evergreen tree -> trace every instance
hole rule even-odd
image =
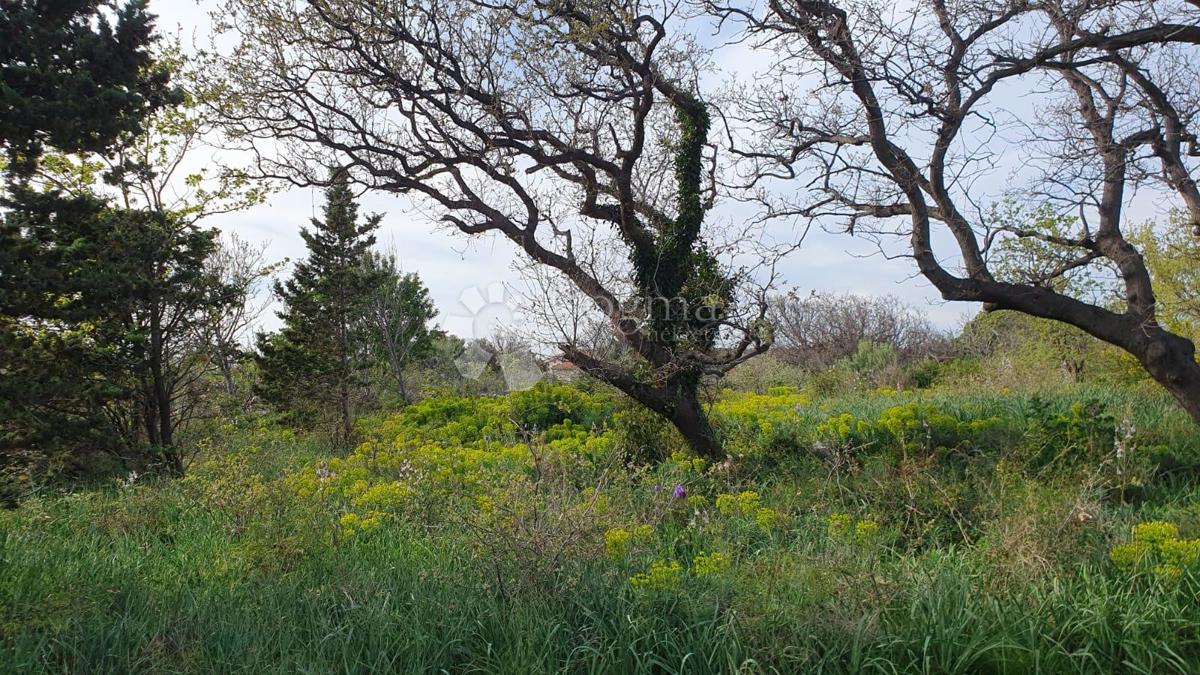
[[[65,151],[106,152],[120,135],[138,133],[146,116],[161,106],[178,101],[178,95],[167,86],[169,74],[154,63],[149,47],[154,43],[153,16],[147,12],[148,0],[133,0],[120,4],[113,0],[0,0],[0,141],[15,172],[28,176],[45,145]]]
[[[226,295],[223,285],[209,274],[204,262],[213,250],[215,233],[152,210],[116,208],[89,196],[66,201],[52,194],[43,196],[44,209],[35,209],[32,196],[26,203],[30,208],[5,214],[0,229],[10,234],[19,253],[5,269],[5,291],[0,302],[0,450],[23,453],[36,452],[73,473],[95,469],[98,452],[121,458],[142,468],[160,468],[178,476],[183,470],[183,457],[174,437],[180,422],[180,394],[199,372],[192,361],[194,329]],[[70,204],[69,218],[61,218]]]
[[[153,21],[145,0],[0,0],[0,168],[4,173],[0,221],[0,499],[15,499],[33,470],[92,469],[98,456],[129,450],[116,430],[131,401],[129,381],[111,368],[137,350],[139,332],[116,329],[122,320],[110,303],[126,285],[104,286],[121,274],[88,258],[88,252],[121,253],[129,246],[121,237],[107,237],[111,251],[94,245],[129,223],[150,223],[143,215],[115,209],[94,195],[70,196],[40,190],[29,185],[47,148],[66,153],[108,153],[124,139],[139,133],[152,112],[180,100],[180,94],[169,86],[169,73],[152,59]],[[104,334],[133,338],[119,343],[101,341]]]
[[[266,402],[289,415],[299,425],[309,427],[330,424],[335,440],[344,447],[351,442],[355,399],[363,389],[372,360],[364,316],[368,302],[383,280],[383,272],[366,262],[381,216],[376,213],[360,221],[356,203],[344,172],[338,171],[332,177],[321,219],[314,218],[300,233],[308,248],[308,257],[296,265],[293,276],[284,283],[275,283],[274,292],[284,306],[278,314],[284,324],[276,335],[258,335],[258,363],[261,379],[256,391]]]

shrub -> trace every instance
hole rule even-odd
[[[809,399],[807,395],[791,387],[771,387],[766,394],[748,392],[736,393],[728,390],[712,407],[712,415],[729,449],[738,453],[776,458],[793,454],[807,443],[807,425],[803,410]]]
[[[1029,443],[1032,454],[1029,460],[1030,469],[1036,471],[1062,466],[1069,467],[1083,462],[1097,463],[1113,448],[1116,438],[1116,424],[1114,416],[1109,412],[1103,402],[1095,398],[1072,402],[1064,412],[1056,412],[1051,401],[1035,395],[1030,402],[1031,425],[1028,433]]]
[[[684,451],[688,445],[672,425],[664,424],[661,417],[639,405],[627,403],[619,408],[612,417],[608,425],[611,430],[610,438],[614,449],[618,451],[626,464],[635,465],[656,464],[669,457],[676,452]]]
[[[816,428],[816,435],[821,439],[843,449],[862,449],[878,444],[882,430],[875,421],[856,417],[853,413],[846,412],[826,418]]]
[[[682,565],[676,561],[654,561],[646,571],[634,575],[629,578],[630,585],[637,589],[642,589],[655,592],[664,592],[672,590],[677,586],[682,576]]]
[[[594,395],[589,395],[570,385],[546,382],[539,382],[530,389],[513,393],[507,396],[513,417],[524,430],[543,431],[567,421],[589,428],[601,427],[611,411],[609,403]]]
[[[1115,545],[1109,556],[1120,571],[1131,575],[1150,574],[1160,580],[1171,580],[1177,578],[1186,570],[1195,569],[1200,559],[1200,539],[1180,539],[1178,528],[1173,523],[1162,521],[1150,521],[1137,524],[1132,529],[1131,541]]]
[[[718,575],[729,569],[730,565],[729,557],[719,552],[706,553],[702,552],[694,556],[692,563],[692,573],[699,577],[712,576]]]

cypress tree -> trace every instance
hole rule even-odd
[[[377,213],[360,220],[357,205],[344,172],[334,173],[326,197],[322,219],[312,219],[311,226],[300,231],[309,253],[306,259],[298,263],[290,280],[275,284],[274,292],[283,305],[278,314],[284,326],[275,334],[258,336],[259,395],[300,427],[328,427],[339,446],[350,445],[355,401],[367,381],[367,372],[373,365],[364,317],[368,301],[383,280],[382,271],[366,262],[381,218]]]
[[[10,171],[29,176],[46,145],[63,151],[107,152],[121,135],[138,135],[146,116],[164,105],[181,102],[179,93],[168,87],[169,73],[153,60],[150,48],[154,41],[153,15],[148,12],[148,0],[55,0],[0,0],[0,144],[6,153]]]

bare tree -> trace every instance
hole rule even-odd
[[[1144,0],[924,0],[899,6],[857,1],[768,0],[765,10],[710,1],[707,8],[725,19],[742,21],[752,36],[776,55],[774,66],[740,110],[739,123],[759,134],[756,143],[742,144],[745,176],[771,215],[841,223],[851,232],[903,237],[920,273],[948,300],[982,302],[986,309],[1010,309],[1071,324],[1132,354],[1200,423],[1200,372],[1193,343],[1159,324],[1151,279],[1139,250],[1127,239],[1129,198],[1140,188],[1185,207],[1189,226],[1200,236],[1200,198],[1195,175],[1200,149],[1195,129],[1200,111],[1200,5],[1193,0],[1160,1]],[[990,264],[989,250],[998,239],[1015,238],[1044,241],[1063,253],[1057,266],[1032,276],[1004,277]],[[1118,273],[1122,305],[1114,308],[1070,294],[1052,280],[1082,267],[1109,265]],[[993,208],[1003,197],[1052,206],[1079,219],[1071,231],[1059,233],[993,218]],[[790,198],[773,197],[781,181],[804,186]],[[988,194],[988,186],[1015,186],[1005,195]]]
[[[943,355],[949,350],[949,338],[915,310],[892,296],[874,298],[845,294],[813,294],[807,297],[783,296],[773,301],[771,316],[775,325],[776,348],[784,360],[810,370],[821,370],[854,353],[862,341],[889,345],[894,348],[898,359],[905,362],[923,357]]]
[[[197,350],[203,352],[220,373],[226,395],[236,394],[235,370],[244,357],[251,338],[251,332],[270,304],[269,297],[263,297],[267,280],[282,264],[266,264],[265,253],[268,243],[253,244],[233,234],[224,240],[218,240],[216,248],[206,261],[209,273],[220,285],[226,296],[221,303],[206,308],[209,315],[196,326]]]
[[[520,334],[527,344],[544,345],[556,345],[567,344],[610,362],[621,362],[637,358],[612,330],[607,320],[597,312],[594,303],[568,280],[540,266],[531,265],[522,269],[525,287],[515,289],[522,313],[512,330]],[[565,354],[551,354],[551,362],[563,367],[569,359]]]
[[[713,458],[722,454],[697,393],[704,376],[718,376],[768,348],[765,294],[752,292],[716,260],[706,220],[714,199],[709,107],[698,92],[697,78],[705,55],[687,36],[676,34],[680,8],[671,1],[607,0],[580,2],[549,0],[348,1],[227,0],[220,15],[240,44],[221,64],[232,85],[221,102],[228,127],[257,148],[260,173],[305,185],[323,181],[312,169],[336,160],[363,186],[411,195],[462,234],[505,236],[533,263],[555,269],[588,297],[612,330],[641,359],[638,369],[614,362],[565,340],[559,347],[578,367],[618,388],[674,424],[697,452]],[[624,253],[624,274],[616,285],[590,269],[580,248],[590,241],[617,247]]]

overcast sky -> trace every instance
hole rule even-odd
[[[429,288],[440,313],[439,322],[452,332],[469,338],[477,329],[468,317],[488,297],[499,301],[498,283],[519,283],[519,277],[510,267],[515,248],[505,240],[493,237],[467,239],[431,224],[427,217],[413,212],[403,197],[381,193],[369,193],[360,200],[364,211],[385,213],[378,237],[382,247],[395,247],[404,270],[417,272]],[[925,280],[915,274],[915,265],[908,259],[890,260],[878,255],[873,243],[843,235],[825,233],[814,228],[805,238],[802,248],[791,255],[782,268],[787,287],[805,295],[810,292],[849,292],[868,295],[895,295],[924,311],[935,323],[951,329],[977,310],[972,305],[943,303]],[[210,225],[249,240],[269,241],[268,260],[303,258],[305,249],[298,230],[321,209],[322,195],[317,190],[295,189],[273,195],[267,203],[247,211],[211,218]],[[159,17],[158,28],[163,35],[179,35],[186,50],[194,45],[207,46],[212,0],[152,0],[151,8]],[[717,211],[717,217],[738,218],[748,215],[728,206]],[[279,323],[272,316],[263,322],[268,329]],[[784,229],[775,234],[782,237],[799,235]]]

